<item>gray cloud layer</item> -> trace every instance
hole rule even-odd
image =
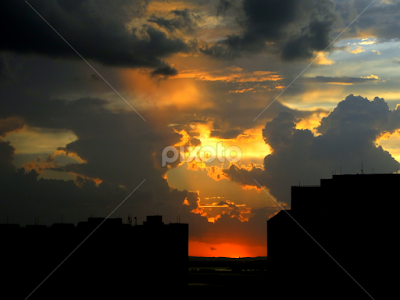
[[[319,83],[343,84],[356,84],[376,81],[378,80],[374,78],[352,77],[348,77],[346,76],[336,77],[317,76],[315,77],[301,79],[306,82]]]
[[[141,16],[147,7],[147,1],[98,1],[94,2],[86,0],[72,1],[47,1],[33,0],[29,2],[85,59],[93,60],[109,66],[162,68],[168,65],[161,59],[178,52],[185,52],[189,50],[189,46],[180,39],[168,37],[165,33],[149,26],[127,30],[126,25],[133,17]],[[2,38],[0,49],[25,54],[38,54],[56,58],[80,59],[75,52],[23,1],[16,1],[6,2],[2,1],[0,5],[0,25],[3,29]]]
[[[258,53],[267,50],[266,42],[269,48],[279,52],[281,56],[284,60],[289,60],[309,58],[313,56],[313,51],[320,51],[325,49],[329,45],[330,39],[329,34],[332,30],[332,26],[335,20],[335,15],[333,11],[333,4],[330,0],[316,1],[312,0],[304,1],[293,0],[275,1],[251,0],[243,0],[243,10],[246,17],[241,22],[244,31],[240,35],[232,34],[208,48],[202,49],[203,53],[219,58],[230,59],[238,57],[245,53]]]

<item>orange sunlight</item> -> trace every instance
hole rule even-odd
[[[215,149],[222,149],[223,146],[225,151],[232,147],[238,147],[241,153],[237,153],[231,148],[229,153],[225,153],[224,158],[230,158],[234,159],[239,154],[239,160],[254,160],[254,158],[258,159],[262,161],[266,155],[271,153],[270,147],[264,142],[261,128],[249,129],[240,134],[236,138],[228,139],[223,139],[216,137],[211,137],[211,130],[212,124],[207,123],[205,124],[199,124],[193,125],[192,130],[199,132],[201,134],[197,137],[201,142],[201,147],[211,147]],[[190,135],[184,130],[178,132],[183,135],[181,141],[173,146],[179,147],[187,144],[190,139]],[[207,167],[203,162],[198,162],[196,167],[203,168]],[[194,170],[193,166],[190,167]],[[217,145],[220,144],[220,147]]]
[[[144,108],[153,107],[159,107],[174,106],[180,109],[185,109],[193,106],[203,109],[213,107],[213,104],[205,98],[200,95],[202,94],[199,90],[194,81],[182,79],[180,80],[164,80],[151,77],[149,73],[144,71],[128,69],[121,69],[119,72],[120,77],[126,89],[131,97],[127,97],[127,100],[132,97],[136,101],[135,106]]]
[[[245,245],[233,243],[208,243],[190,240],[189,241],[189,256],[212,257],[227,257],[234,258],[245,257],[249,257],[266,256],[267,254],[266,246],[255,246]]]

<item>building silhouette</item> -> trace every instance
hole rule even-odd
[[[0,295],[2,299],[25,299],[46,278],[44,282],[28,299],[112,299],[133,298],[143,292],[161,293],[166,294],[187,285],[188,241],[188,224],[176,223],[164,224],[161,216],[148,216],[143,225],[124,224],[121,218],[90,218],[85,222],[80,222],[76,225],[59,223],[48,227],[41,225],[29,225],[21,228],[18,224],[0,224],[1,244],[2,275]]]
[[[321,179],[319,186],[292,186],[291,191],[291,210],[282,210],[267,222],[267,240],[269,269],[271,274],[271,280],[277,288],[277,294],[284,297],[303,296],[314,299],[331,299],[335,298],[356,299],[387,299],[384,294],[393,292],[397,276],[393,271],[397,272],[398,258],[398,191],[400,184],[400,174],[354,174],[350,175],[333,175],[331,179]]]

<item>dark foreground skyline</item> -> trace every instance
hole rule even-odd
[[[395,277],[391,270],[398,270],[398,245],[395,240],[398,233],[398,205],[395,200],[400,182],[400,174],[360,174],[351,175],[333,175],[331,179],[321,179],[319,186],[293,186],[291,190],[292,204],[291,210],[281,211],[267,222],[268,240],[268,254],[269,272],[285,280],[276,283],[282,288],[283,295],[289,296],[298,295],[307,295],[311,297],[324,299],[332,297],[350,299],[387,299],[395,290]],[[290,290],[285,290],[284,286],[290,286]]]
[[[122,218],[89,218],[87,222],[79,222],[77,226],[59,223],[48,227],[41,225],[32,225],[22,228],[15,224],[2,224],[0,228],[3,246],[1,251],[3,279],[2,283],[1,298],[6,299],[41,299],[106,299],[120,299],[133,296],[137,292],[145,292],[151,287],[167,292],[185,287],[187,283],[188,239],[188,225],[180,223],[164,224],[161,216],[148,216],[143,225],[122,224]]]
[[[3,272],[4,276],[2,294],[8,299],[38,299],[98,297],[108,296],[112,299],[122,299],[136,292],[150,291],[155,295],[170,295],[185,291],[203,293],[212,293],[216,296],[240,295],[233,290],[238,286],[255,291],[262,291],[269,286],[268,298],[273,299],[292,299],[296,297],[307,297],[313,299],[326,299],[342,297],[360,299],[385,299],[395,286],[395,279],[390,270],[396,270],[398,266],[396,235],[398,228],[396,221],[397,209],[379,209],[396,193],[400,178],[400,174],[356,174],[352,175],[333,175],[331,179],[322,179],[319,186],[292,186],[292,209],[281,211],[267,222],[267,240],[269,249],[268,258],[233,259],[229,258],[189,258],[188,248],[189,224],[177,223],[164,224],[161,216],[148,216],[143,225],[132,225],[132,218],[125,225],[120,218],[91,218],[76,225],[65,223],[56,223],[49,227],[42,225],[31,225],[23,228],[16,224],[1,224]],[[336,206],[337,199],[341,199],[343,206]]]

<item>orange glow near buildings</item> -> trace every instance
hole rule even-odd
[[[238,244],[230,243],[208,243],[190,240],[189,241],[189,256],[212,257],[227,257],[234,258],[245,257],[249,257],[266,256],[267,254],[266,246],[255,246]]]

